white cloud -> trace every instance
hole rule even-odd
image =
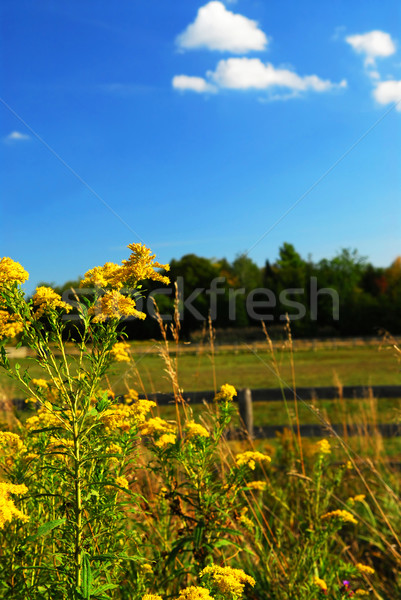
[[[373,92],[373,95],[376,101],[381,104],[387,104],[396,102],[400,102],[397,106],[397,110],[401,112],[401,81],[392,80],[388,81],[384,81],[379,83]]]
[[[199,9],[195,21],[187,27],[185,31],[177,37],[176,42],[181,49],[188,49],[205,48],[210,50],[227,51],[235,53],[246,53],[250,51],[260,51],[265,49],[268,43],[268,39],[263,31],[258,28],[258,23],[240,15],[227,10],[223,3],[219,1],[212,1]]]
[[[182,90],[188,90],[200,93],[216,92],[216,87],[207,82],[204,78],[200,77],[183,75],[177,75],[172,79],[172,84],[175,89]]]
[[[242,57],[244,58],[231,58],[219,61],[215,71],[207,73],[208,77],[221,88],[236,89],[266,89],[276,87],[286,88],[298,92],[310,90],[321,92],[327,91],[337,87],[346,87],[347,83],[344,79],[340,84],[335,84],[328,80],[322,80],[317,75],[300,76],[296,73],[287,69],[275,68],[272,64],[268,63],[264,64],[260,59],[256,58],[251,59]]]
[[[364,34],[353,35],[346,37],[346,42],[352,46],[356,52],[366,55],[365,62],[365,66],[374,65],[376,57],[386,57],[395,53],[396,47],[394,42],[388,33],[379,30],[375,30]]]
[[[26,134],[24,134],[18,131],[13,131],[5,137],[6,142],[7,141],[20,141],[29,140],[30,136]]]

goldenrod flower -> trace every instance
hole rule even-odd
[[[110,352],[113,359],[117,362],[130,362],[130,356],[128,353],[130,346],[127,342],[116,342]]]
[[[109,262],[108,262],[102,267],[95,267],[86,272],[83,280],[79,283],[80,287],[83,287],[92,285],[103,288],[111,287],[119,290],[123,285],[120,274],[122,269],[121,265]]]
[[[370,566],[359,563],[357,563],[356,566],[360,573],[373,574],[375,573],[375,570],[371,567]]]
[[[251,482],[247,482],[247,488],[251,490],[261,491],[265,491],[267,487],[267,482],[263,481],[253,481]]]
[[[243,593],[245,585],[247,583],[253,587],[255,584],[255,580],[240,569],[236,569],[229,567],[222,567],[213,564],[208,566],[200,573],[200,577],[204,577],[205,575],[209,575],[212,581],[216,586],[219,592],[223,594],[234,594],[239,596]]]
[[[213,600],[208,590],[204,588],[197,586],[190,586],[181,591],[179,596],[177,600]]]
[[[353,505],[357,502],[362,502],[364,501],[366,496],[364,494],[360,494],[349,498],[348,501],[351,505]]]
[[[175,432],[175,426],[162,419],[159,417],[155,417],[147,420],[141,427],[141,434],[144,436],[149,436],[157,434],[170,434]]]
[[[21,495],[26,494],[28,490],[24,484],[16,485],[5,482],[0,482],[0,529],[2,529],[6,521],[10,521],[15,517],[25,522],[29,521],[29,517],[16,508],[9,494]]]
[[[223,384],[220,389],[220,390],[216,395],[214,399],[217,401],[224,400],[228,401],[232,401],[234,396],[238,395],[237,394],[235,387],[229,384]]]
[[[109,430],[121,429],[123,431],[128,432],[133,427],[137,427],[145,421],[145,416],[151,408],[156,406],[155,402],[144,399],[139,399],[136,401],[129,405],[125,404],[117,404],[103,412],[100,419]]]
[[[4,257],[0,259],[0,287],[9,284],[17,283],[21,284],[25,282],[29,278],[29,274],[25,270],[19,263],[14,261],[8,257]]]
[[[247,452],[240,453],[236,455],[236,462],[237,466],[247,465],[251,470],[255,470],[256,462],[263,462],[270,463],[271,459],[269,456],[256,451],[245,451]]]
[[[129,489],[129,484],[127,479],[123,476],[120,476],[116,478],[116,484],[121,487],[127,489]]]
[[[176,435],[171,433],[165,433],[167,434],[162,434],[160,438],[154,444],[158,447],[163,448],[168,445],[175,444],[176,440]]]
[[[17,335],[23,331],[24,327],[23,321],[19,315],[12,315],[5,310],[0,310],[0,339],[7,338],[14,339]]]
[[[316,448],[317,452],[321,455],[329,454],[331,453],[331,449],[330,444],[327,439],[322,439],[316,443]]]
[[[156,268],[168,271],[170,267],[168,264],[161,264],[155,261],[155,255],[151,254],[151,250],[147,248],[144,244],[135,243],[127,246],[132,252],[128,260],[123,260],[122,263],[123,264],[120,276],[126,285],[131,286],[135,286],[138,281],[149,279],[167,284],[170,283],[169,278],[155,271]]]
[[[135,300],[129,297],[124,296],[118,290],[113,290],[105,293],[98,301],[95,306],[93,306],[88,310],[89,314],[94,314],[93,322],[103,322],[109,318],[116,319],[120,319],[124,317],[133,316],[143,320],[146,316],[144,313],[137,310]]]
[[[199,424],[194,422],[195,421],[188,421],[185,425],[185,429],[186,435],[189,440],[199,437],[204,437],[206,438],[210,436],[210,435],[206,428]]]
[[[346,510],[335,510],[325,514],[321,517],[322,521],[324,519],[337,519],[344,522],[350,522],[356,524],[357,524],[357,520],[355,518],[351,513]]]
[[[37,379],[33,378],[31,383],[39,388],[46,389],[49,387],[49,383],[47,380],[43,379]]]
[[[141,569],[143,573],[148,574],[149,574],[153,573],[153,569],[151,564],[147,563],[141,565]],[[158,596],[154,596],[157,597],[158,599]],[[147,595],[150,596],[152,595]]]
[[[367,591],[360,588],[359,588],[354,591],[355,595],[362,596],[369,595],[371,594]]]
[[[324,580],[316,576],[314,576],[313,581],[313,583],[319,587],[322,591],[327,591],[327,585]]]
[[[45,286],[41,286],[37,288],[33,298],[33,302],[34,306],[39,306],[35,312],[34,317],[38,319],[46,312],[53,310],[57,308],[62,308],[68,313],[72,308],[72,306],[66,303],[61,300],[61,296],[55,292],[52,288]]]
[[[15,454],[19,452],[25,448],[24,444],[19,435],[15,433],[6,431],[8,432],[0,432],[0,447],[6,448],[9,453]]]
[[[129,388],[128,392],[123,396],[124,402],[126,404],[134,402],[134,403],[138,402],[139,396],[138,392],[135,389]],[[152,405],[156,406],[156,404],[152,401],[150,401],[154,403]]]

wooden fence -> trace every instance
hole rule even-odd
[[[230,435],[246,435],[257,439],[274,438],[277,432],[282,432],[285,428],[290,429],[290,425],[279,425],[259,427],[254,424],[253,409],[253,402],[276,402],[283,401],[283,398],[290,401],[294,399],[294,392],[290,389],[270,388],[252,389],[246,388],[238,391],[238,396],[234,399],[238,404],[241,420],[243,424],[242,431],[234,432]],[[334,399],[340,396],[345,399],[363,399],[372,396],[377,399],[384,398],[401,398],[401,386],[386,385],[380,386],[345,386],[340,389],[334,386],[324,387],[299,387],[296,391],[296,395],[299,402],[323,399]],[[330,428],[341,435],[353,435],[370,434],[377,431],[384,437],[394,437],[401,436],[401,424],[393,423],[382,423],[373,425],[365,424],[357,425],[330,424]],[[184,393],[184,399],[191,405],[213,402],[215,392],[210,390]],[[304,424],[299,426],[301,435],[305,437],[319,437],[328,435],[329,430],[324,424]],[[158,405],[163,406],[174,404],[175,400],[173,394],[158,393],[149,395],[149,399],[156,401]],[[12,401],[18,410],[23,410],[26,406],[24,399],[16,399]]]

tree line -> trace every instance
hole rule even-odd
[[[225,329],[259,327],[263,320],[272,331],[282,332],[288,314],[293,334],[299,337],[374,335],[385,329],[394,335],[401,334],[401,257],[396,258],[389,267],[375,267],[355,250],[343,249],[333,258],[315,262],[310,258],[304,260],[291,243],[285,243],[279,248],[278,257],[273,263],[267,259],[262,269],[246,254],[238,255],[232,263],[224,258],[218,260],[188,254],[179,259],[171,259],[169,276],[172,283],[168,287],[150,281],[145,283],[143,299],[139,301],[144,311],[152,313],[152,303],[145,299],[154,296],[161,314],[168,320],[174,312],[175,282],[180,296],[181,334],[188,339],[205,324],[210,314],[214,328]],[[133,320],[125,321],[123,327],[131,339],[159,338],[159,328],[155,318],[148,318],[143,321]],[[73,301],[72,289],[79,290],[78,280],[66,282],[63,286],[50,285],[56,292]],[[70,330],[77,326],[73,321]]]

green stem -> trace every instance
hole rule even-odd
[[[74,418],[73,437],[74,435],[75,466],[74,470],[75,486],[75,565],[75,580],[76,588],[79,589],[81,585],[82,561],[82,508],[81,485],[80,460],[80,455],[79,432],[76,420]]]

